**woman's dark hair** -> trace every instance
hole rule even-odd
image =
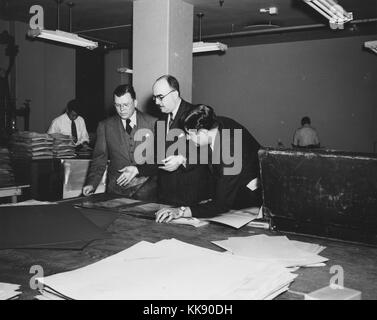
[[[136,94],[134,89],[131,85],[125,84],[121,85],[120,85],[114,90],[113,94],[118,97],[120,97],[128,93],[129,93],[134,101],[136,98]]]
[[[218,127],[219,123],[212,107],[202,104],[198,104],[187,114],[183,124],[185,131],[187,132],[191,129],[199,130],[202,129],[210,130],[214,128]]]

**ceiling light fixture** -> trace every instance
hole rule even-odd
[[[204,15],[203,13],[198,13],[197,16],[199,19],[199,41],[193,43],[193,53],[198,53],[214,51],[226,51],[228,47],[226,46],[228,45],[218,42],[205,42],[201,41],[202,25],[202,19]]]
[[[27,35],[30,37],[34,38],[36,37],[45,39],[55,41],[72,45],[84,47],[88,49],[94,49],[98,47],[98,43],[78,36],[78,35],[66,32],[59,30],[54,30],[56,31],[50,30],[41,29],[29,29]]]
[[[81,37],[76,34],[66,32],[59,30],[60,25],[59,16],[60,4],[65,0],[56,0],[57,4],[57,30],[46,30],[43,26],[34,28],[32,27],[28,30],[27,34],[29,37],[36,38],[36,37],[49,40],[87,48],[92,50],[98,47],[98,43]],[[68,5],[70,9],[70,28],[71,30],[72,18],[72,14],[71,10],[74,5],[71,1]],[[43,15],[43,9],[42,12]]]
[[[133,72],[133,70],[126,67],[119,67],[117,70],[118,73],[125,73],[132,74]]]
[[[275,6],[267,8],[260,8],[259,11],[261,13],[269,13],[271,15],[277,15],[278,13],[278,8]]]
[[[302,0],[310,6],[329,20],[330,28],[333,29],[344,29],[344,23],[348,22],[353,20],[353,16],[352,12],[348,12],[344,10],[342,6],[339,5],[336,1],[332,0]]]
[[[368,41],[364,43],[364,47],[365,47],[371,50],[375,53],[377,54],[377,41]]]

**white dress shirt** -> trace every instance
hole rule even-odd
[[[71,121],[66,113],[65,113],[60,116],[54,119],[51,124],[49,129],[48,129],[47,133],[51,134],[52,133],[58,133],[66,135],[72,136],[71,125]],[[77,132],[77,140],[76,145],[80,145],[84,142],[88,142],[89,144],[89,136],[86,127],[84,119],[80,116],[78,116],[74,121],[76,126]]]
[[[135,128],[133,127],[137,125],[136,114],[136,110],[135,110],[129,119],[130,119],[130,124],[131,128]],[[125,130],[126,128],[126,120],[122,119],[121,118],[124,128]]]

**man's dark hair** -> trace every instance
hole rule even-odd
[[[310,126],[311,122],[311,121],[309,117],[305,116],[306,117],[303,117],[301,121],[301,125],[304,126],[305,124],[309,124]]]
[[[215,113],[212,107],[202,104],[198,104],[187,114],[183,124],[185,131],[187,132],[191,129],[197,130],[204,129],[210,130],[219,126],[219,123]]]
[[[136,97],[136,94],[134,89],[133,86],[127,84],[124,84],[117,86],[113,93],[115,96],[120,97],[126,94],[127,93],[129,93],[133,100],[134,99],[135,101]]]
[[[165,79],[171,88],[171,89],[175,90],[180,94],[179,82],[178,81],[174,76],[170,75],[164,75],[160,77],[154,82],[157,82],[161,80]]]
[[[74,99],[72,100],[71,100],[67,103],[66,110],[67,108],[67,113],[69,113],[73,111],[77,113],[78,115],[80,112],[80,105],[78,101],[79,100]]]

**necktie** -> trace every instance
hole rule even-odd
[[[173,118],[173,114],[171,113],[169,113],[170,118],[169,119],[169,130],[172,124],[174,119]]]
[[[77,130],[76,125],[74,120],[71,120],[71,129],[73,141],[75,143],[77,143]]]
[[[132,128],[130,124],[131,120],[130,119],[126,119],[126,131],[130,136],[132,129]]]

